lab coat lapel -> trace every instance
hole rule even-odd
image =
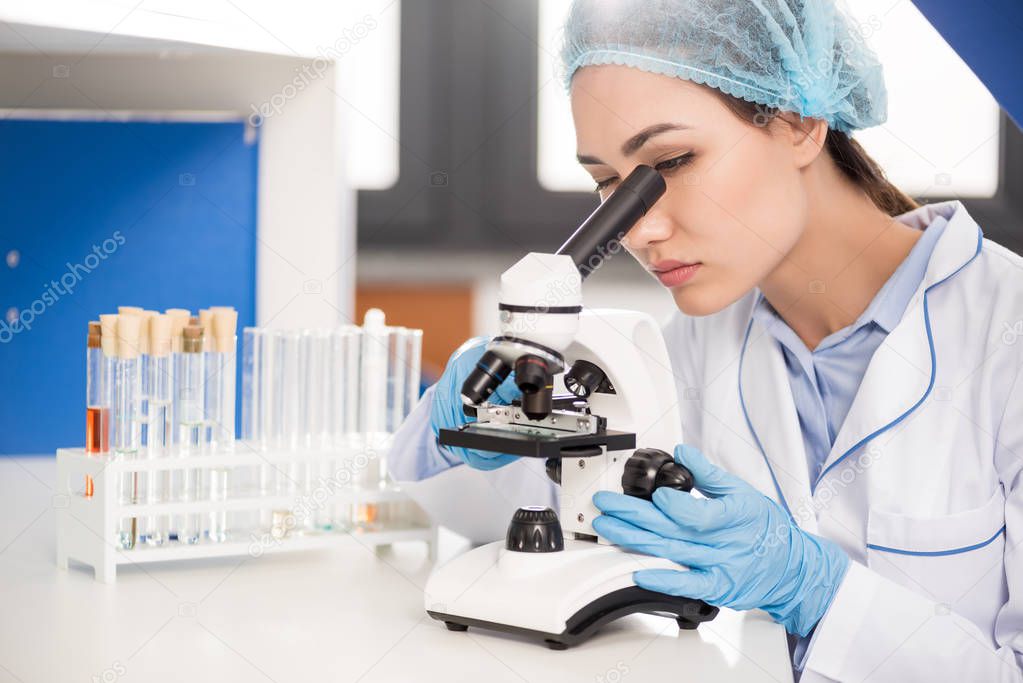
[[[932,387],[934,371],[922,299],[924,288],[923,283],[910,302],[902,319],[873,354],[846,418],[841,427],[823,468],[821,478],[827,475],[832,468],[867,442],[908,417],[924,400]]]
[[[755,320],[751,319],[747,329],[739,370],[739,395],[741,406],[755,446],[763,458],[780,501],[801,525],[817,526],[812,515],[797,515],[796,508],[802,509],[810,493],[804,445],[783,355],[776,340]]]
[[[979,228],[959,202],[949,202],[958,206],[935,247],[922,283],[908,305],[903,317],[874,353],[851,406],[815,486],[825,477],[838,469],[872,440],[899,425],[921,407],[933,389],[938,360],[935,356],[933,336],[942,332],[934,329],[927,308],[927,292],[954,276],[979,253],[982,235]],[[919,209],[917,220],[930,222],[929,212],[940,211],[943,204]]]

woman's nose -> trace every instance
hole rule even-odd
[[[624,246],[630,250],[643,250],[652,245],[670,238],[673,230],[670,218],[661,211],[653,209],[641,218],[626,235],[623,241]]]

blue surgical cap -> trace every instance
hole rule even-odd
[[[846,133],[884,123],[887,113],[887,97],[882,68],[876,56],[866,44],[859,28],[837,0],[574,0],[564,27],[560,57],[561,81],[568,92],[575,72],[586,65],[617,64],[700,83],[765,107],[825,120],[832,128]]]

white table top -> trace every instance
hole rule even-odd
[[[297,553],[119,567],[116,585],[94,582],[91,568],[75,565],[66,573],[55,566],[54,459],[50,457],[0,458],[0,605],[0,681],[143,681],[150,683],[162,681],[373,681],[607,681],[792,681],[784,631],[761,612],[739,613],[725,610],[697,631],[680,632],[672,619],[637,614],[610,624],[588,642],[561,652],[514,637],[472,629],[466,633],[452,633],[424,613],[422,589],[430,568],[424,544],[403,544],[379,557],[351,536],[339,537],[336,547]],[[455,536],[442,537],[441,559],[461,549]]]

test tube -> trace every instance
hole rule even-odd
[[[139,441],[140,449],[145,449],[148,444],[148,433],[149,423],[148,418],[150,383],[150,363],[148,317],[154,312],[146,311],[138,307],[122,306],[117,308],[120,316],[134,316],[140,318],[140,330],[138,347],[139,391],[136,402],[137,409],[134,414],[135,419],[139,422]],[[143,477],[139,486],[145,486]]]
[[[235,400],[235,358],[237,319],[237,311],[228,307],[210,308],[212,331],[212,349],[205,354],[210,366],[207,373],[206,397],[209,446],[212,452],[228,452],[234,450]],[[208,473],[208,492],[211,501],[224,502],[229,494],[231,476],[229,468],[209,468]],[[223,542],[227,540],[227,511],[221,507],[212,509],[209,515],[206,537],[213,542]]]
[[[267,450],[269,433],[267,424],[269,388],[272,384],[268,355],[270,336],[268,331],[255,327],[247,327],[243,329],[242,392],[242,438],[253,447],[262,452]],[[270,492],[275,492],[276,488],[270,481],[275,469],[263,460],[256,470],[256,492],[260,495],[266,495]],[[261,514],[260,528],[269,528],[270,513]],[[261,454],[256,456],[262,458]]]
[[[388,334],[383,311],[374,308],[367,311],[363,320],[360,371],[360,397],[361,401],[360,422],[361,449],[365,457],[356,462],[365,462],[365,466],[355,471],[353,479],[358,487],[366,489],[378,489],[381,483],[379,454],[382,449],[387,424]],[[376,503],[359,503],[353,512],[353,523],[361,528],[375,529],[379,523],[378,516],[380,509]]]
[[[188,325],[183,330],[182,353],[178,355],[179,366],[177,372],[179,450],[182,455],[188,457],[201,454],[203,446],[204,415],[203,386],[205,377],[203,347],[204,329],[196,325]],[[185,502],[194,502],[199,499],[200,468],[185,468],[179,498]],[[178,540],[190,544],[198,543],[200,539],[200,515],[188,512],[185,516],[183,528],[178,531]]]
[[[364,409],[361,414],[361,433],[377,437],[386,430],[388,332],[385,323],[384,313],[379,309],[369,309],[364,316],[361,361],[361,391]]]
[[[388,421],[387,430],[389,434],[394,434],[411,411],[418,399],[421,368],[421,354],[422,330],[394,326],[390,331],[390,343],[391,351],[388,370]],[[393,501],[386,504],[380,514],[384,519],[381,524],[403,527],[422,525],[422,515],[417,506],[409,501]],[[386,456],[382,453],[380,457],[382,468],[381,478],[386,478]]]
[[[403,327],[390,327],[387,334],[388,350],[387,383],[387,409],[386,432],[390,434],[395,432],[403,420],[408,390],[407,386],[410,380],[409,365],[409,331]]]
[[[166,314],[170,321],[170,329],[171,351],[169,361],[171,377],[170,382],[171,400],[167,417],[169,449],[169,456],[174,457],[181,455],[179,420],[180,411],[179,390],[181,379],[179,373],[183,366],[181,359],[183,344],[183,330],[188,324],[191,313],[187,309],[166,309]],[[186,472],[179,467],[168,470],[166,498],[169,501],[182,499],[186,481]],[[171,514],[168,521],[168,539],[176,541],[185,539],[186,516],[181,514]]]
[[[236,373],[237,327],[238,313],[231,307],[216,307],[211,309],[213,313],[214,353],[217,359],[216,373],[219,377],[217,416],[219,420],[218,429],[215,434],[215,442],[220,450],[233,450],[235,437]]]
[[[265,448],[262,416],[263,383],[262,370],[262,331],[255,327],[247,327],[243,329],[242,356],[242,439],[257,448]]]
[[[329,406],[326,412],[326,426],[330,433],[331,450],[335,455],[328,463],[328,476],[347,482],[346,468],[349,463],[348,454],[347,434],[345,430],[345,413],[347,406],[347,391],[348,373],[346,366],[350,326],[343,326],[330,331],[327,377],[327,384],[329,396]],[[326,527],[345,529],[350,528],[350,508],[347,504],[332,503],[326,511]]]
[[[334,403],[335,443],[342,455],[342,459],[335,471],[342,472],[349,485],[354,485],[355,463],[362,461],[353,457],[362,444],[359,434],[362,398],[361,391],[362,328],[355,325],[344,325],[335,332],[335,362],[333,380],[335,396]],[[340,504],[335,507],[332,524],[343,529],[350,529],[354,526],[358,513],[358,506]]]
[[[178,418],[178,440],[180,449],[183,455],[197,455],[202,451],[203,445],[204,411],[204,359],[202,349],[204,334],[203,327],[188,325],[183,330],[182,353],[178,354],[177,388],[179,413]]]
[[[263,438],[262,445],[272,451],[281,451],[284,445],[281,424],[282,416],[281,403],[283,383],[280,373],[280,351],[283,340],[283,331],[264,329],[261,334],[261,389],[262,399],[260,407]],[[261,489],[264,493],[277,494],[282,488],[283,474],[280,463],[264,464],[261,473]]]
[[[140,437],[140,426],[137,416],[140,388],[139,361],[139,345],[141,317],[134,315],[117,315],[116,329],[117,339],[116,404],[114,418],[115,432],[113,449],[116,457],[126,460],[133,460],[138,457]],[[120,502],[126,506],[138,503],[139,474],[137,470],[122,473],[120,479]],[[133,549],[138,536],[137,519],[133,517],[120,517],[119,522],[119,541],[122,549]]]
[[[330,404],[328,373],[330,334],[323,330],[308,330],[302,335],[303,353],[303,371],[302,384],[305,395],[304,400],[305,410],[303,432],[305,447],[314,450],[325,450],[329,445],[329,437],[326,425],[327,416],[326,412]]]
[[[300,408],[299,399],[300,395],[298,374],[300,337],[299,331],[273,330],[268,332],[269,347],[264,352],[271,380],[268,385],[267,418],[269,442],[273,453],[294,452],[297,448]],[[278,461],[270,466],[274,495],[293,495],[297,492],[298,470],[296,463]],[[281,520],[290,519],[293,511],[286,508],[271,510],[270,534],[282,534]]]
[[[309,460],[305,472],[304,489],[309,501],[309,513],[304,521],[308,530],[326,530],[331,528],[331,514],[325,503],[325,495],[332,493],[332,487],[318,494],[313,487],[328,486],[325,482],[331,478],[330,435],[328,424],[328,411],[331,401],[329,374],[331,343],[331,335],[327,330],[318,329],[306,332],[303,336],[305,362],[304,366],[303,385],[305,392],[305,448],[309,451],[316,453],[316,457]]]
[[[258,367],[258,377],[254,408],[257,412],[254,419],[258,422],[259,445],[261,452],[280,453],[284,446],[281,402],[283,394],[283,380],[281,376],[281,349],[284,337],[284,332],[259,327],[254,338],[254,372]],[[279,461],[270,462],[263,459],[259,469],[259,491],[262,496],[275,496],[285,488],[286,474],[286,465]],[[260,510],[258,527],[261,532],[273,533],[275,521],[287,515],[287,510]]]
[[[106,428],[107,432],[105,445],[109,451],[114,430],[114,415],[117,403],[116,391],[117,367],[117,314],[101,314],[100,319],[101,336],[100,385],[100,407],[107,407],[106,422]],[[86,481],[87,491],[90,487],[90,482]],[[105,444],[101,436],[101,446]]]
[[[422,351],[423,329],[409,329],[408,334],[409,355],[407,391],[402,421],[410,414],[417,404],[420,397],[420,387],[422,379]]]
[[[386,410],[384,430],[387,434],[393,433],[401,422],[407,393],[409,351],[408,342],[408,331],[403,327],[386,327],[387,358],[386,377]],[[394,501],[378,505],[377,523],[380,528],[396,523],[397,505]],[[384,448],[379,448],[376,461],[378,465],[380,482],[384,482],[386,476]]]
[[[343,360],[343,343],[342,328],[338,328],[330,332],[330,349],[329,353],[328,382],[330,398],[330,403],[327,412],[328,426],[331,432],[330,436],[332,447],[339,450],[343,448],[343,427],[344,391],[342,378]]]
[[[259,328],[245,327],[242,331],[241,364],[242,379],[241,392],[241,438],[248,449],[261,449],[262,432],[260,403],[262,382],[260,353],[262,346]],[[263,455],[257,452],[253,461],[255,466],[247,469],[247,476],[243,482],[235,481],[235,490],[244,495],[262,495],[261,487],[265,476],[264,469],[268,466],[262,461]],[[255,521],[255,527],[261,530],[268,527],[270,518],[269,511],[259,510],[252,513],[248,516]]]
[[[148,458],[162,458],[170,455],[173,425],[170,421],[170,409],[173,390],[170,361],[171,345],[171,319],[168,315],[155,314],[149,316],[150,388],[148,419],[148,442],[146,453]],[[169,470],[151,469],[146,473],[145,502],[150,503],[163,502],[169,500]],[[167,517],[149,515],[141,521],[140,537],[149,545],[161,545],[167,540],[169,532],[169,521]]]
[[[104,453],[109,449],[109,406],[104,403],[102,333],[101,323],[97,321],[88,323],[87,352],[87,413],[86,436],[86,452],[92,454]]]
[[[141,328],[139,350],[140,393],[138,403],[139,408],[137,416],[140,434],[140,457],[146,458],[152,457],[151,450],[150,416],[153,373],[151,350],[151,320],[157,313],[151,310],[142,310],[138,315],[141,321]],[[148,515],[138,520],[138,540],[149,545],[161,545],[164,539],[157,528],[155,516]],[[156,485],[157,470],[149,470],[138,474],[137,501],[144,503],[152,500],[153,492],[151,488]]]
[[[370,309],[365,314],[363,328],[361,362],[361,391],[362,405],[360,430],[366,440],[366,445],[375,452],[379,450],[387,430],[388,410],[388,373],[389,333],[385,323],[384,313],[379,309]],[[364,485],[375,486],[379,479],[378,467],[369,467],[363,479]],[[374,458],[371,462],[378,463],[378,459]]]
[[[344,361],[345,391],[345,406],[343,416],[346,439],[350,447],[354,444],[360,429],[362,412],[361,391],[362,351],[363,343],[363,332],[361,327],[353,325],[346,327],[345,357]]]
[[[139,333],[137,346],[138,388],[131,417],[136,421],[139,440],[138,458],[144,457],[147,449],[148,433],[149,352],[149,336],[146,311],[140,307],[128,306],[118,306],[119,319],[128,316],[139,318]],[[131,478],[130,486],[134,502],[139,503],[147,500],[147,489],[148,481],[145,473],[135,472]],[[133,521],[136,526],[133,534],[134,542],[146,541],[145,519]]]
[[[151,384],[149,422],[150,448],[157,457],[168,455],[170,451],[172,440],[171,436],[172,426],[169,415],[173,392],[173,373],[171,367],[172,331],[172,321],[170,316],[163,314],[156,314],[150,318],[150,348]]]
[[[132,413],[136,420],[139,416],[139,412],[142,408],[141,402],[143,398],[143,393],[145,381],[143,377],[143,369],[144,365],[142,354],[147,343],[144,339],[146,335],[146,327],[143,320],[140,320],[140,333],[138,345],[139,391],[136,397],[136,410]],[[120,317],[131,316],[142,318],[145,313],[141,307],[131,306],[118,306],[118,314]],[[140,423],[139,440],[140,447],[144,446],[142,426]]]
[[[177,417],[178,409],[178,393],[177,388],[180,383],[177,373],[180,365],[179,356],[182,352],[183,329],[189,324],[190,312],[185,309],[168,309],[164,312],[170,320],[171,351],[169,363],[170,363],[172,391],[169,419],[171,427],[169,435],[172,451],[176,449],[179,438],[178,421]]]
[[[302,362],[301,343],[301,331],[286,330],[277,332],[275,375],[279,388],[275,410],[279,418],[279,449],[296,453],[300,444],[300,432],[302,425],[302,406],[304,395],[301,389],[300,370]],[[281,486],[280,493],[295,494],[302,479],[298,463],[293,461],[288,464]]]
[[[95,321],[88,324],[87,348],[87,387],[86,393],[87,413],[85,451],[89,454],[100,454],[109,451],[109,419],[110,407],[103,390],[103,367],[102,328],[100,322]],[[94,493],[94,482],[91,475],[86,475],[84,493],[85,497],[92,497]]]
[[[203,422],[202,433],[202,452],[210,453],[216,450],[219,435],[218,431],[220,420],[219,412],[221,403],[219,394],[221,387],[218,360],[214,351],[213,326],[213,311],[209,309],[199,309],[197,323],[203,330],[202,354],[203,358],[202,405]],[[212,473],[210,469],[203,468],[195,470],[197,495],[196,500],[205,499],[204,495],[212,497]],[[200,532],[200,537],[211,538],[208,515],[203,517],[204,522]]]
[[[222,503],[227,500],[229,489],[230,472],[228,468],[213,467],[207,470],[208,474],[208,490],[209,500]],[[221,507],[212,509],[209,513],[205,535],[208,540],[215,543],[221,543],[227,541],[227,517],[226,510]]]
[[[202,435],[203,451],[208,452],[213,450],[217,439],[214,429],[219,420],[218,412],[220,407],[219,390],[219,370],[216,365],[218,359],[214,357],[212,320],[213,312],[208,309],[200,309],[198,317],[198,326],[204,330],[202,347],[204,368],[203,383],[202,409],[204,425]]]

